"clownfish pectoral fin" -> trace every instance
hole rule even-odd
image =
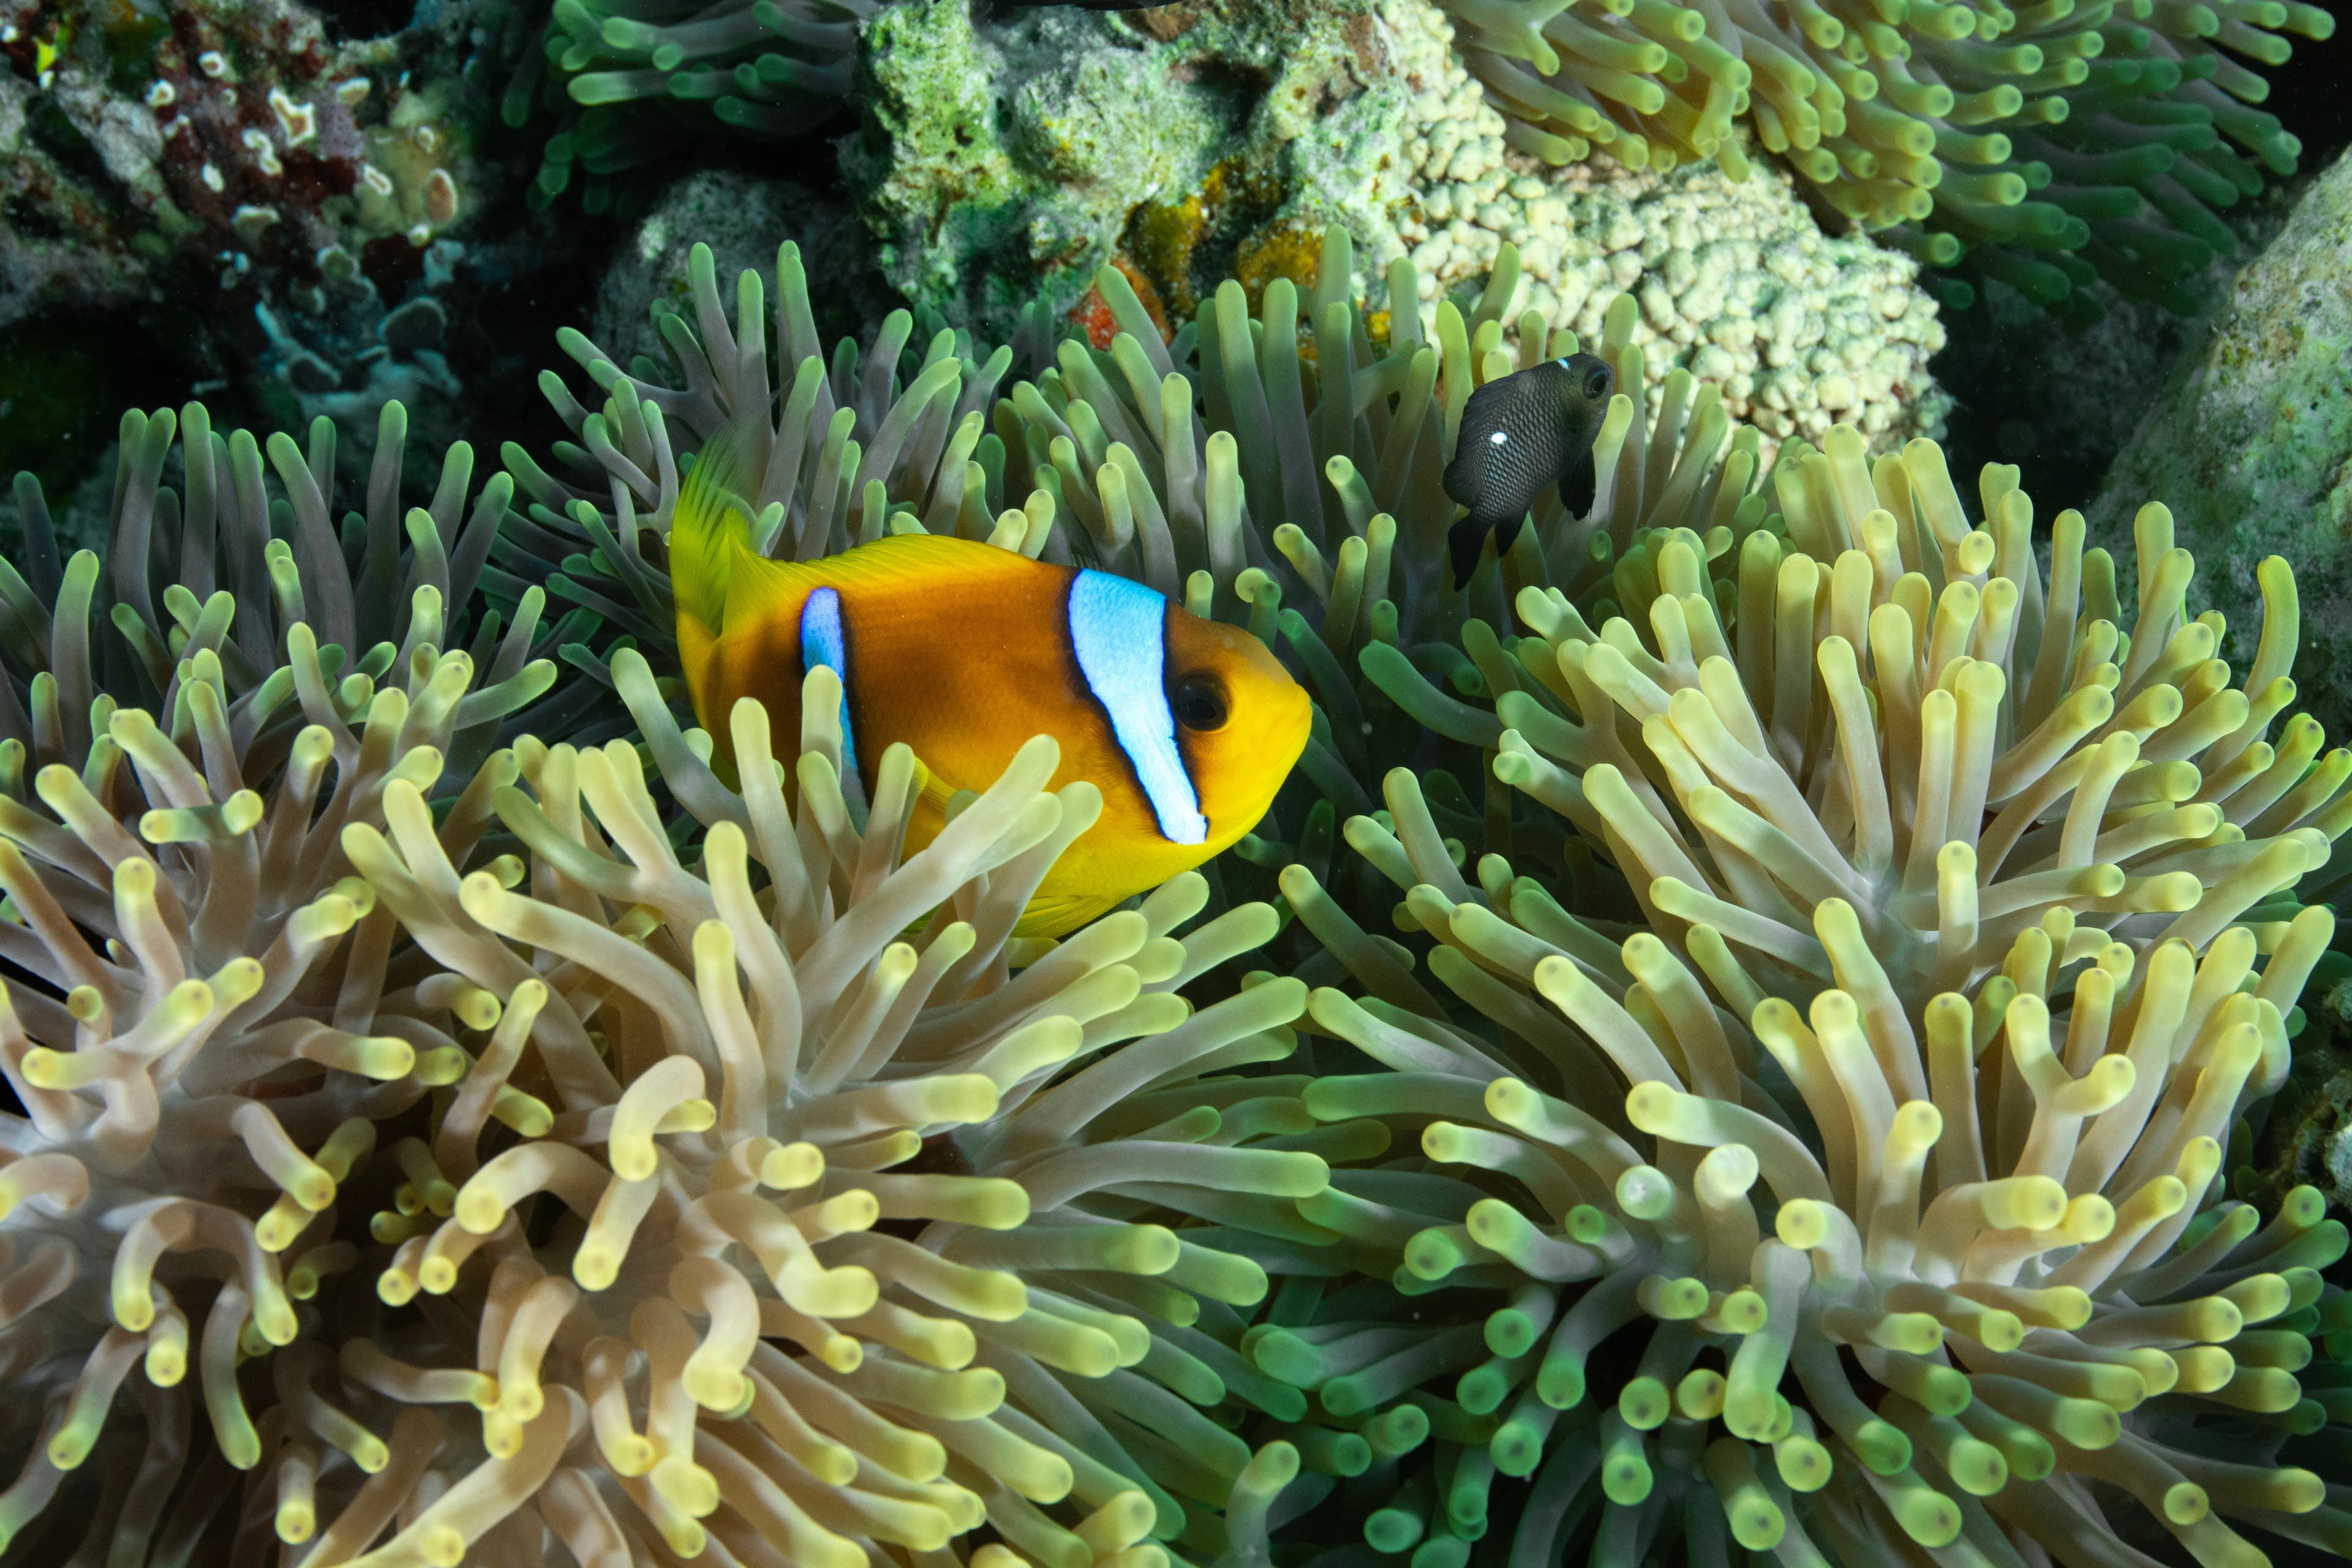
[[[673,507],[668,548],[670,575],[680,618],[698,621],[713,633],[720,632],[737,551],[750,537],[750,501],[745,498],[755,477],[750,471],[752,430],[749,421],[758,416],[747,413],[721,426],[698,450]]]
[[[1129,895],[1117,894],[1072,894],[1032,899],[1016,923],[1013,934],[1020,937],[1059,937],[1068,934],[1117,908]]]

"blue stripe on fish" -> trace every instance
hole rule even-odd
[[[808,595],[800,617],[799,637],[803,676],[820,665],[834,671],[841,682],[843,694],[838,721],[842,737],[844,788],[852,788],[862,779],[856,754],[848,697],[849,688],[846,645],[842,618],[840,595],[833,586],[818,586]]]
[[[1160,594],[1128,579],[1092,570],[1080,570],[1072,584],[1066,613],[1073,649],[1089,692],[1101,706],[1167,840],[1180,844],[1205,843],[1207,827],[1195,788],[1176,745],[1176,727],[1164,685],[1166,599]]]

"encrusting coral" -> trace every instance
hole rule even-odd
[[[2229,1521],[2344,1553],[2352,1528],[2330,1479],[2332,1397],[2296,1380],[2352,1301],[2317,1272],[2344,1253],[2345,1231],[2306,1187],[2266,1225],[2219,1181],[2238,1114],[2284,1080],[2297,997],[2335,923],[2289,893],[2352,822],[2352,752],[2321,756],[2317,724],[2284,715],[2299,626],[2291,572],[2265,563],[2263,642],[2242,681],[2213,655],[2221,626],[2184,608],[2192,569],[2159,505],[2140,513],[2137,616],[2126,622],[2112,560],[2062,513],[2045,573],[2013,470],[1987,468],[1982,524],[1969,521],[1932,443],[1870,462],[1843,429],[1818,453],[1783,454],[1776,518],[1745,541],[1728,626],[1686,535],[1657,549],[1656,595],[1596,631],[1559,596],[1526,590],[1496,773],[1570,821],[1623,877],[1642,918],[1631,937],[1587,923],[1496,855],[1458,868],[1408,772],[1388,779],[1388,814],[1349,821],[1345,837],[1403,893],[1397,925],[1432,937],[1424,965],[1450,1002],[1360,935],[1336,948],[1365,996],[1316,990],[1312,1025],[1391,1071],[1319,1078],[1304,1096],[1318,1117],[1384,1120],[1425,1159],[1332,1173],[1330,1191],[1298,1204],[1323,1237],[1252,1250],[1271,1270],[1388,1275],[1392,1291],[1286,1294],[1246,1348],[1347,1424],[1411,1397],[1441,1438],[1433,1468],[1369,1471],[1348,1524],[1377,1549],[1457,1562],[1485,1530],[1496,1476],[1537,1476],[1514,1524],[1513,1561],[1545,1562],[1589,1529],[1593,1563],[1636,1561],[1679,1535],[1691,1563],[1724,1562],[1732,1545],[1802,1563],[1877,1563],[1916,1548],[1974,1563],[2148,1563],[2116,1539],[2094,1486],[2118,1489],[2205,1563],[2264,1561]],[[1326,900],[1297,866],[1283,889],[1303,917]]]
[[[1791,433],[1817,442],[1833,422],[1855,425],[1882,446],[1919,435],[1940,437],[1947,400],[1927,370],[1946,334],[1914,258],[1818,221],[1803,199],[1804,182],[1769,167],[1732,174],[1707,162],[1634,168],[1608,158],[1553,169],[1526,152],[1526,129],[1489,100],[1452,45],[1454,31],[1431,0],[1386,0],[1380,11],[1389,67],[1408,85],[1392,158],[1303,138],[1299,156],[1339,165],[1318,185],[1357,237],[1358,265],[1381,270],[1400,249],[1412,257],[1427,335],[1440,294],[1492,271],[1504,241],[1517,247],[1528,308],[1590,340],[1601,336],[1603,311],[1620,292],[1634,296],[1653,390],[1677,365],[1718,388],[1727,412],[1766,434],[1769,447]]]
[[[463,228],[491,173],[473,158],[455,87],[457,72],[427,65],[423,51],[453,42],[429,26],[407,39],[334,39],[313,9],[287,0],[181,0],[166,7],[10,0],[1,7],[0,122],[9,154],[0,178],[13,217],[0,236],[1,321],[68,304],[106,309],[131,300],[184,298],[216,279],[220,289],[260,296],[311,313],[325,310],[320,284],[372,279],[395,302],[415,268],[414,250]]]
[[[2268,87],[2232,55],[2275,66],[2289,58],[2288,34],[2326,39],[2335,25],[2326,9],[2290,1],[2215,8],[2175,0],[2055,0],[2041,5],[1706,0],[1693,7],[1625,0],[1572,8],[1569,0],[1448,0],[1465,62],[1517,126],[1519,144],[1555,163],[1602,147],[1633,167],[1714,156],[1737,178],[1748,158],[1733,122],[1746,117],[1763,148],[1786,158],[1839,211],[1941,266],[1960,259],[2051,304],[2095,275],[2129,292],[2191,309],[2177,280],[2236,243],[2214,212],[2293,172],[2301,146],[2260,104]],[[1957,304],[1967,295],[1948,281],[1941,289]]]

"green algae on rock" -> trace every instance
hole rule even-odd
[[[2209,336],[2183,354],[2086,510],[2095,538],[2115,539],[2127,527],[2135,496],[2170,496],[2181,538],[2208,566],[2199,580],[2211,607],[2227,616],[2231,647],[2243,649],[2256,623],[2254,563],[2275,552],[2294,562],[2305,616],[2300,700],[2336,734],[2352,721],[2345,684],[2352,666],[2340,648],[2352,614],[2352,303],[2343,281],[2352,271],[2352,159],[2347,157],[2310,184],[2275,239],[2240,271],[2234,286],[2213,309]]]

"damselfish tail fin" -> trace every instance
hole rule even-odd
[[[691,617],[714,636],[722,629],[723,613],[738,544],[750,544],[751,504],[745,494],[750,487],[752,431],[749,422],[761,415],[749,411],[723,426],[698,453],[674,508],[668,546],[673,593],[681,617]]]

